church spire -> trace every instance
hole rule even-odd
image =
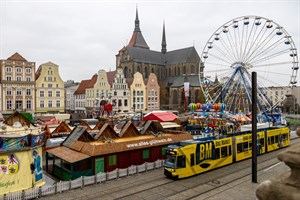
[[[136,12],[135,27],[130,41],[128,45],[129,46],[133,47],[137,47],[141,48],[150,49],[145,40],[140,29],[140,27],[138,15],[138,9],[136,6]]]
[[[166,43],[165,28],[165,21],[163,24],[163,30],[162,41],[162,45],[161,43],[162,47],[161,51],[164,55],[167,51],[167,47],[166,49],[167,44]]]
[[[136,16],[135,23],[135,27],[134,31],[136,31],[140,32],[140,29],[138,15],[138,9],[136,6]]]

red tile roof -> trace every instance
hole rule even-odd
[[[87,87],[90,81],[91,80],[82,80],[79,86],[75,92],[74,93],[75,95],[80,94],[85,94],[85,90]]]
[[[112,86],[114,78],[115,78],[116,70],[114,71],[107,72],[107,78],[108,82],[110,85],[111,86]]]
[[[97,74],[93,75],[93,76],[86,88],[93,88],[97,80],[98,75]]]
[[[23,61],[27,62],[27,60],[20,55],[20,54],[16,52],[16,53],[9,57],[7,60],[16,61]]]

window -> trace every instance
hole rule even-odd
[[[220,148],[216,148],[215,151],[215,159],[219,159],[220,157]]]
[[[124,106],[128,106],[128,102],[126,98],[124,101]]]
[[[26,107],[27,109],[31,109],[31,100],[27,100]]]
[[[60,91],[56,91],[56,97],[60,97]]]
[[[144,151],[143,149],[143,159],[148,159],[150,156],[150,150],[149,149],[145,149]]]
[[[12,101],[10,99],[6,101],[6,106],[7,110],[11,110],[12,108]]]
[[[52,84],[48,84],[48,88],[52,88]]]
[[[26,68],[25,71],[27,73],[31,73],[31,68]]]
[[[52,81],[52,77],[48,77],[48,81],[51,82]]]
[[[44,101],[42,99],[40,102],[40,108],[44,108]]]
[[[16,95],[21,96],[22,94],[22,89],[21,88],[17,88]]]
[[[275,143],[278,143],[278,135],[276,135],[275,138]]]
[[[178,156],[177,159],[177,163],[176,161],[177,167],[178,168],[185,168],[186,166],[186,157],[184,156]]]
[[[16,69],[16,73],[22,73],[22,68],[18,67]]]
[[[20,76],[18,76],[16,77],[17,81],[22,81],[22,77]]]
[[[274,136],[271,136],[271,144],[274,144]]]
[[[48,107],[51,108],[52,108],[52,101],[50,99],[48,102]]]
[[[48,91],[48,97],[52,97],[52,91]]]
[[[195,165],[194,158],[194,154],[190,154],[190,165],[193,166]]]
[[[7,76],[6,79],[8,81],[12,81],[12,77],[11,76]]]
[[[27,76],[26,79],[27,82],[30,82],[31,81],[31,77],[29,76]]]
[[[113,166],[117,164],[117,156],[115,155],[110,155],[108,158],[108,164],[109,166]]]
[[[17,100],[16,103],[16,109],[22,109],[22,101],[21,100]]]
[[[223,147],[221,147],[221,156],[222,158],[227,157],[227,146]]]
[[[12,94],[12,89],[11,88],[7,88],[6,90],[6,94],[11,96]]]
[[[243,151],[248,151],[248,142],[244,142],[243,145]]]
[[[31,95],[31,90],[32,89],[28,88],[26,90],[26,95],[29,96]]]
[[[60,100],[57,100],[56,103],[56,107],[60,107]]]
[[[8,72],[8,73],[12,72],[12,67],[8,66],[7,68],[6,66],[6,72]]]
[[[40,97],[44,97],[44,91],[40,91]]]

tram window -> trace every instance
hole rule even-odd
[[[271,143],[271,137],[268,137],[268,145],[272,144]]]
[[[252,150],[252,142],[249,142],[249,149],[247,150]]]
[[[242,143],[238,143],[240,144],[237,144],[237,153],[239,153],[243,152]]]
[[[219,159],[220,157],[220,148],[216,148],[215,151],[215,159]]]
[[[263,147],[264,145],[264,138],[261,138],[260,141],[261,146]]]
[[[195,165],[194,158],[194,154],[191,154],[190,157],[190,165],[193,166]]]
[[[223,147],[221,147],[221,157],[224,158],[222,157],[227,157],[227,146]]]
[[[283,134],[282,137],[283,140],[288,140],[288,134]]]
[[[271,136],[271,144],[274,144],[274,136]]]
[[[177,168],[185,168],[186,166],[186,157],[184,156],[178,156],[177,159]]]
[[[278,135],[276,135],[275,138],[275,143],[278,143]]]
[[[243,145],[243,151],[248,151],[248,142],[244,142]]]

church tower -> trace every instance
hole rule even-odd
[[[140,25],[138,15],[138,10],[136,7],[136,15],[135,24],[135,28],[130,41],[128,45],[129,46],[133,47],[137,47],[141,48],[150,49],[145,40],[142,34],[140,29]]]
[[[165,21],[163,24],[163,30],[162,41],[162,45],[161,43],[162,47],[161,52],[164,54],[166,54],[167,50],[166,46],[167,47],[166,41],[165,30]]]

